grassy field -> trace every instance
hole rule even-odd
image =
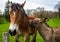
[[[53,19],[49,19],[49,21],[47,21],[47,23],[50,27],[57,28],[55,27],[60,27],[60,19],[59,18],[55,18]]]
[[[59,27],[60,25],[60,19],[59,18],[55,18],[53,19],[49,19],[49,21],[47,21],[47,24],[51,27]],[[0,24],[0,42],[3,42],[2,38],[2,34],[7,31],[8,31],[9,23],[4,23],[6,24]],[[44,42],[44,41],[40,35],[39,34],[38,32],[37,35],[36,41],[39,42]],[[14,40],[13,36],[9,36],[10,42],[14,42]],[[23,37],[21,35],[20,40],[22,42],[23,42]],[[30,36],[30,38],[31,38],[31,37]]]

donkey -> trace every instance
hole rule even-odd
[[[21,4],[18,3],[14,3],[10,2],[9,5],[9,10],[10,20],[9,33],[11,36],[14,36],[16,42],[19,42],[19,36],[22,35],[24,36],[24,42],[29,42],[29,36],[32,35],[33,39],[32,38],[32,42],[36,42],[36,31],[35,27],[32,26],[30,20],[32,20],[36,18],[34,17],[28,16],[25,12],[24,8],[23,8],[26,2],[25,0],[25,2]]]
[[[37,18],[39,19],[35,19],[32,21],[34,24],[34,25],[38,31],[39,33],[45,41],[46,42],[60,42],[60,27],[58,28],[52,28],[47,25],[46,26],[46,21],[49,19],[46,18]]]

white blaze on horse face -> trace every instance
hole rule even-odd
[[[16,12],[13,12],[13,13],[15,17]]]
[[[16,24],[10,24],[9,30],[14,31],[14,30],[18,31],[18,25]]]

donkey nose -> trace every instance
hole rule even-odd
[[[12,36],[15,36],[16,34],[16,30],[13,31],[9,30],[9,34]]]

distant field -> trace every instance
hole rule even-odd
[[[59,18],[55,18],[53,19],[49,19],[49,21],[47,21],[47,24],[51,27],[59,27],[60,25],[60,19]],[[0,24],[0,42],[3,42],[2,38],[2,34],[7,31],[8,31],[9,23],[4,23],[6,24]],[[36,41],[39,42],[44,42],[44,41],[40,35],[39,34],[38,32],[37,35]],[[10,42],[14,42],[14,40],[13,36],[11,36],[9,37],[10,41]],[[21,42],[23,42],[23,37],[20,37]]]

